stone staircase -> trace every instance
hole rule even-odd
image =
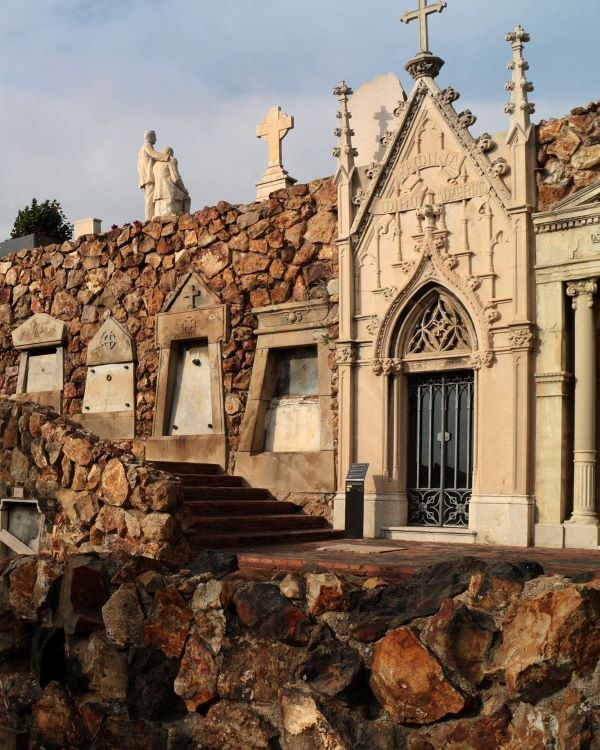
[[[301,508],[293,503],[274,500],[267,489],[246,487],[243,478],[222,473],[220,467],[215,464],[154,461],[155,466],[180,478],[183,486],[186,509],[190,519],[188,531],[192,549],[248,547],[262,545],[329,540],[342,537],[344,533],[330,529],[323,517],[303,515]]]

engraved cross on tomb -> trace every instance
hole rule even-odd
[[[418,10],[406,12],[401,18],[401,22],[407,24],[414,20],[418,20],[420,27],[420,53],[429,53],[428,16],[434,13],[441,13],[447,6],[446,0],[441,0],[432,5],[428,5],[428,0],[419,0],[419,6]]]

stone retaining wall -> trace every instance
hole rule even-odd
[[[48,551],[58,558],[83,550],[103,551],[112,550],[183,563],[189,558],[189,547],[182,530],[182,512],[183,496],[179,479],[143,464],[138,457],[109,441],[101,440],[77,424],[39,405],[0,399],[0,494],[5,497],[16,487],[23,488],[25,496],[35,497],[44,511],[45,525],[40,541],[40,549]]]
[[[206,552],[186,570],[180,572],[145,558],[73,556],[61,563],[44,558],[0,562],[0,724],[29,732],[30,747],[137,750],[236,750],[262,748],[289,750],[550,750],[581,750],[597,747],[600,725],[597,695],[600,647],[600,581],[585,575],[576,582],[558,576],[544,577],[537,563],[494,564],[466,558],[428,568],[396,584],[310,572],[275,576],[237,573],[235,556]]]
[[[332,180],[318,180],[275,193],[268,200],[248,205],[232,205],[224,201],[191,215],[165,217],[143,225],[138,222],[96,237],[88,236],[71,243],[21,252],[0,261],[0,393],[14,394],[17,386],[18,352],[12,347],[11,331],[34,313],[45,312],[68,323],[65,363],[64,411],[66,416],[81,414],[85,383],[87,346],[109,312],[129,330],[137,345],[136,403],[136,437],[145,438],[151,435],[155,404],[158,354],[154,338],[156,316],[186,273],[196,271],[222,302],[230,304],[231,336],[223,345],[223,377],[226,408],[226,432],[232,467],[238,446],[240,426],[246,402],[256,343],[253,308],[273,304],[328,297],[327,283],[337,275],[336,231],[336,192]],[[337,326],[331,326],[330,337],[337,337]],[[335,293],[330,302],[338,302]]]
[[[569,116],[542,122],[537,126],[538,164],[540,168],[537,176],[538,188],[538,210],[548,210],[561,199],[578,190],[600,180],[600,102],[573,109]]]

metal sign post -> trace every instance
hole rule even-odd
[[[362,539],[364,526],[364,484],[369,464],[352,464],[349,470],[346,478],[345,491],[346,504],[345,505],[345,534],[346,538],[355,539]]]

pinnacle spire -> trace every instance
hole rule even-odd
[[[334,157],[338,158],[340,166],[344,167],[348,173],[355,167],[354,158],[359,154],[352,144],[352,139],[354,132],[350,125],[351,114],[348,109],[348,99],[353,93],[351,87],[347,85],[345,81],[341,81],[339,85],[334,89],[333,93],[338,99],[340,106],[337,116],[340,121],[340,126],[334,130],[334,134],[338,137],[339,141],[338,146],[334,148],[333,153]]]
[[[514,30],[506,35],[506,41],[512,45],[513,59],[508,65],[508,70],[512,71],[512,79],[505,84],[505,89],[511,92],[511,99],[504,109],[511,117],[510,130],[519,125],[526,132],[530,126],[530,116],[535,110],[535,105],[528,100],[528,94],[534,90],[534,86],[526,77],[526,72],[530,67],[524,56],[524,45],[530,41],[530,35],[518,24]]]

